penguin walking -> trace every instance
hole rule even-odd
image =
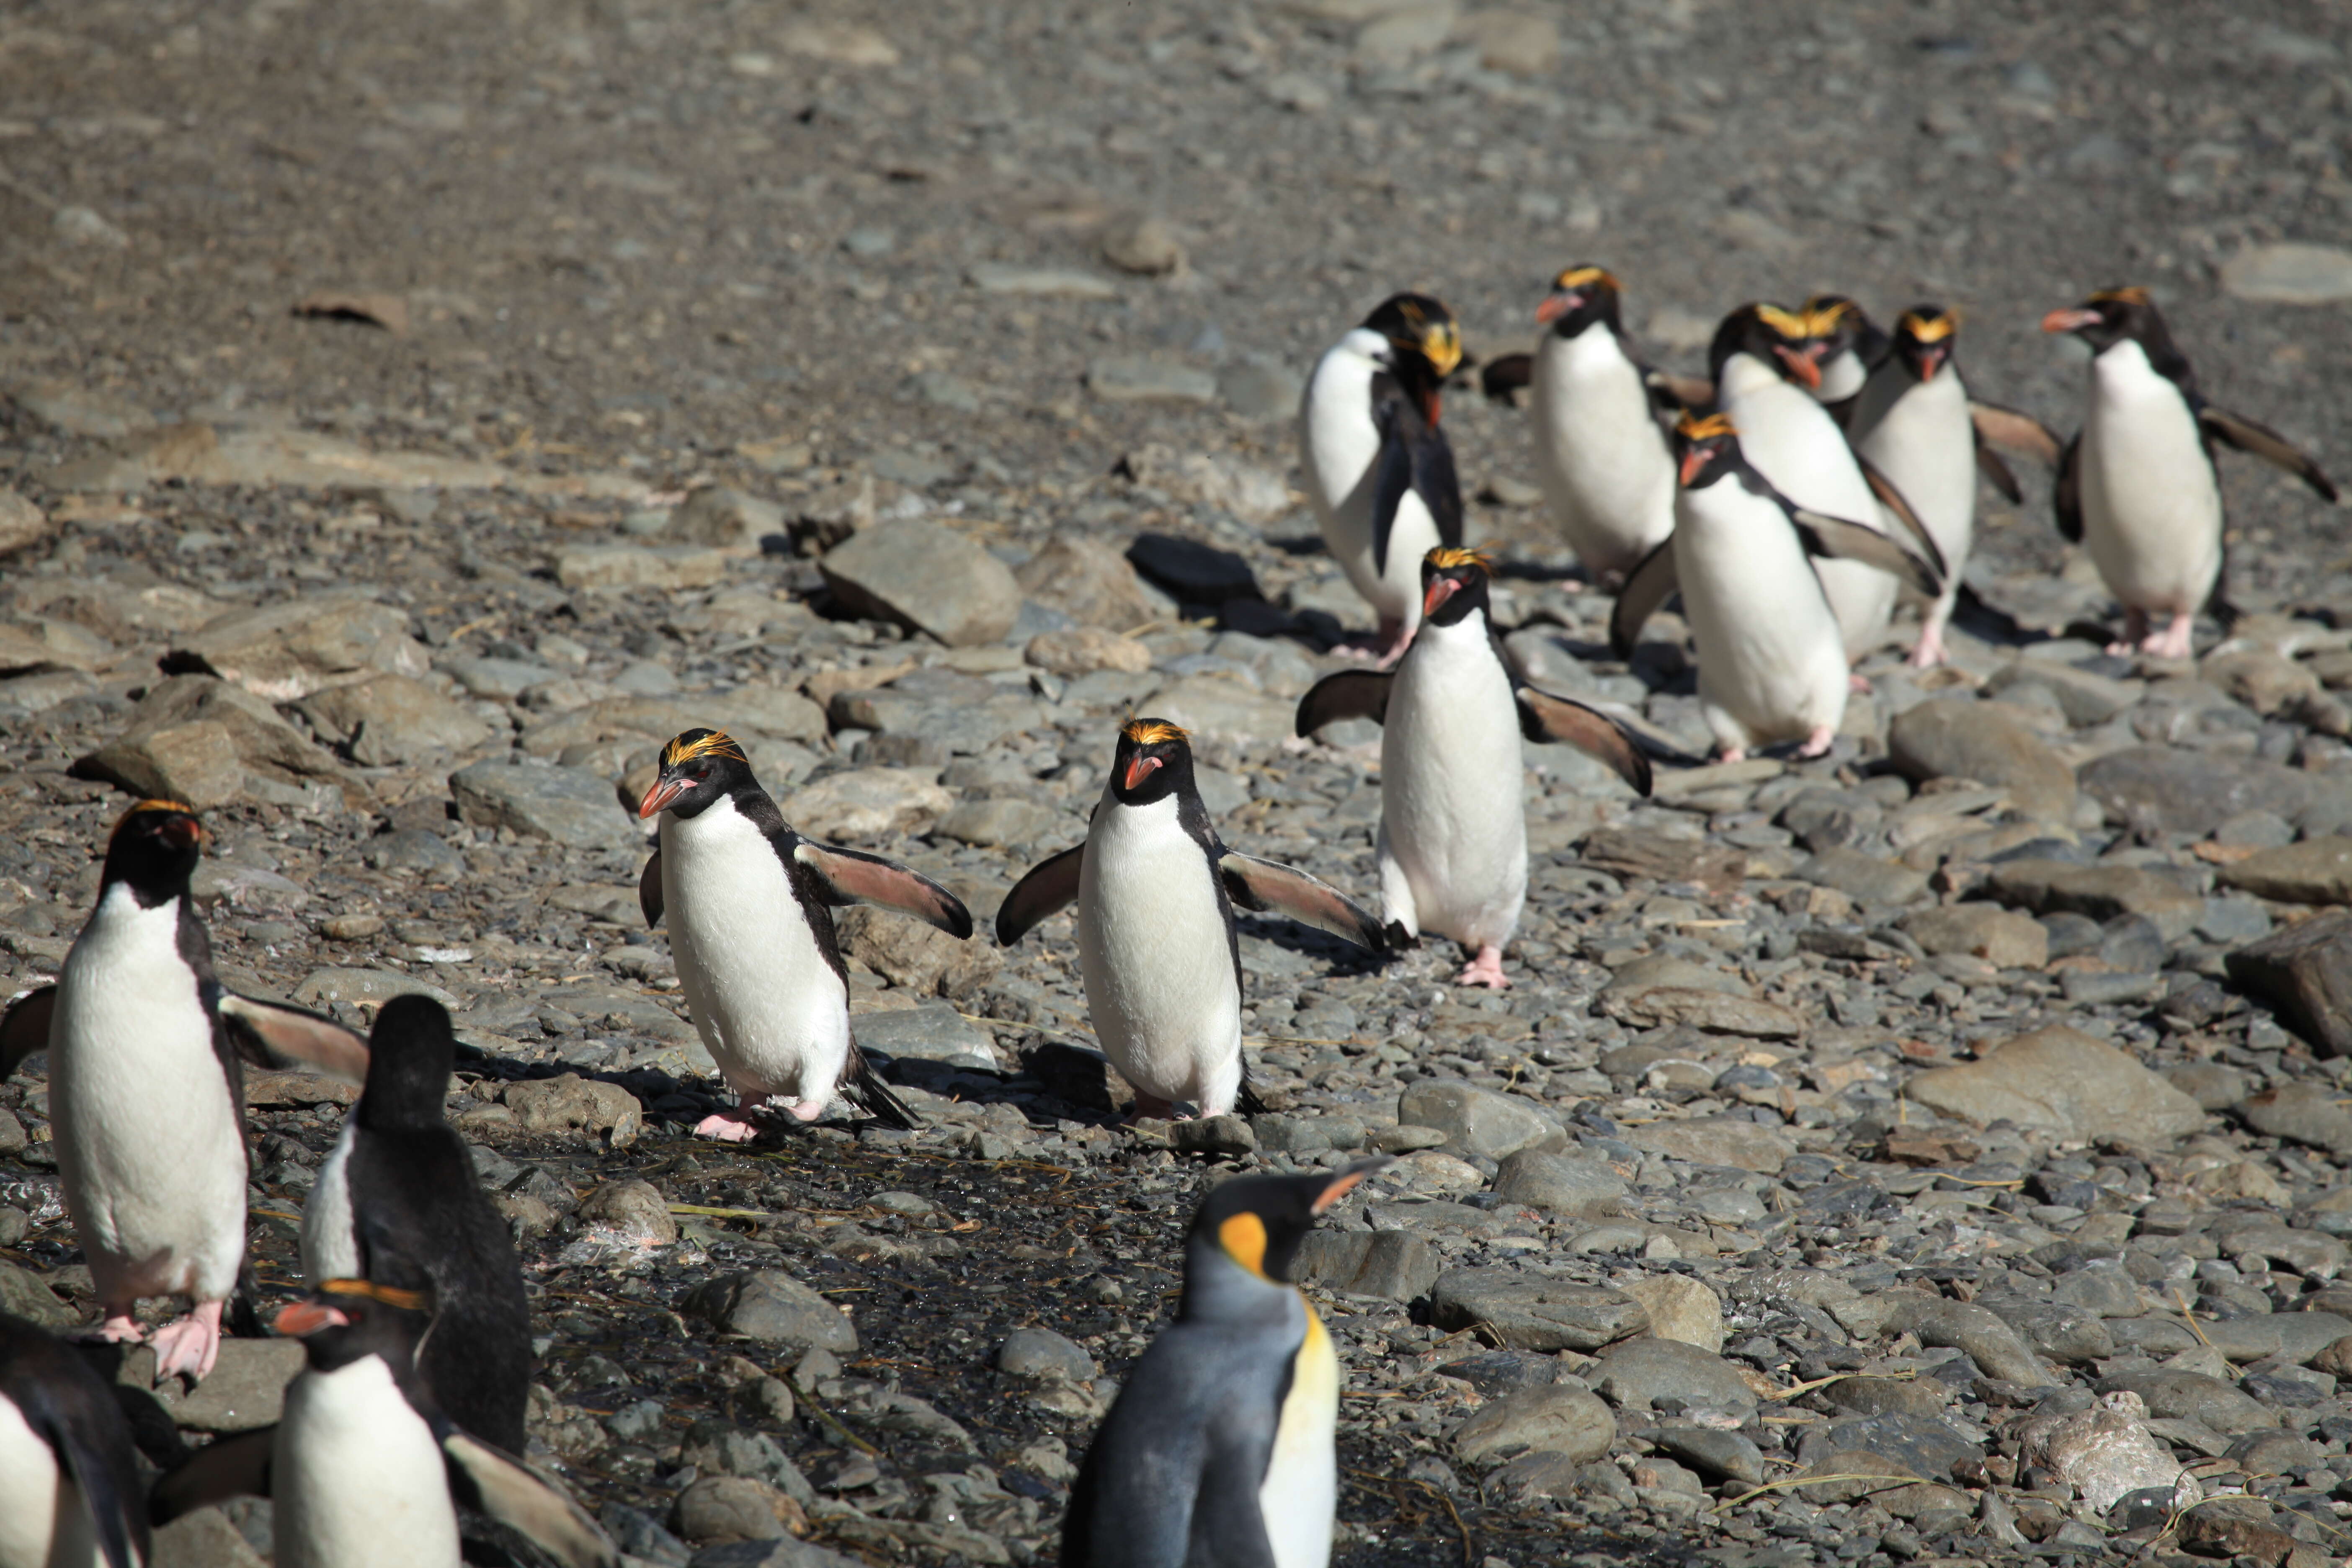
[[[619,1568],[622,1557],[601,1528],[561,1487],[511,1454],[454,1424],[416,1373],[417,1345],[432,1329],[429,1295],[361,1280],[333,1280],[278,1313],[277,1331],[303,1340],[307,1365],[286,1388],[282,1416],[276,1426],[217,1440],[157,1485],[152,1515],[159,1524],[233,1495],[269,1496],[277,1568],[457,1568],[461,1562],[460,1508],[478,1510],[517,1531],[566,1568]]]
[[[143,1482],[131,1429],[110,1389],[72,1349],[25,1320],[0,1312],[0,1568],[141,1568],[152,1553]]]
[[[1596,584],[1612,586],[1672,531],[1675,475],[1666,435],[1658,419],[1651,371],[1637,359],[1621,321],[1619,280],[1601,267],[1583,265],[1562,271],[1535,314],[1545,331],[1534,354],[1530,374],[1536,469],[1552,517]]]
[[[2044,331],[2074,333],[2092,347],[2091,395],[2081,429],[2061,456],[2053,500],[2059,528],[2067,540],[2085,544],[2107,587],[2126,612],[2126,633],[2108,650],[2176,660],[2190,656],[2194,614],[2220,594],[2224,561],[2224,511],[2213,447],[2216,441],[2252,453],[2296,476],[2323,499],[2335,502],[2336,489],[2315,462],[2273,430],[2208,403],[2146,288],[2126,287],[2097,291],[2077,308],[2053,310],[2042,321]]]
[[[663,750],[659,779],[639,805],[639,818],[660,817],[659,847],[639,879],[640,905],[650,927],[667,915],[675,961],[697,1029],[740,1101],[736,1111],[713,1113],[696,1127],[696,1134],[740,1142],[756,1136],[758,1110],[772,1098],[800,1122],[818,1120],[837,1094],[889,1126],[912,1129],[915,1121],[853,1045],[846,973],[829,910],[863,901],[899,910],[965,940],[973,930],[968,909],[950,891],[900,864],[862,851],[818,843],[794,832],[759,784],[740,747],[723,732],[697,728],[679,734]]]
[[[1368,1176],[1391,1162],[1384,1157],[1358,1161],[1335,1173],[1236,1178],[1215,1187],[1199,1205],[1187,1239],[1185,1283],[1175,1318],[1138,1360],[1080,1467],[1063,1529],[1062,1568],[1183,1568],[1209,1564],[1256,1564],[1270,1568],[1325,1568],[1329,1559],[1338,1488],[1335,1434],[1341,1378],[1337,1355],[1318,1314],[1288,1277],[1298,1248],[1314,1223]]]
[[[1717,406],[1736,426],[1746,462],[1794,504],[1885,532],[1888,523],[1900,526],[1941,574],[1944,566],[1934,542],[1894,486],[1861,461],[1837,422],[1813,395],[1822,378],[1811,319],[1769,304],[1749,304],[1731,313],[1720,324],[1710,349],[1710,368],[1717,384]],[[1837,618],[1849,665],[1872,651],[1885,634],[1895,605],[1897,586],[1893,576],[1850,559],[1823,561],[1818,577]]]
[[[528,1302],[508,1226],[479,1184],[465,1142],[445,1121],[444,1106],[455,1058],[455,1039],[446,1010],[427,996],[407,995],[385,1003],[372,1031],[366,1083],[304,1205],[300,1246],[304,1275],[315,1285],[329,1279],[358,1279],[430,1294],[433,1331],[425,1337],[417,1356],[417,1378],[456,1424],[511,1452],[526,1448],[525,1416],[532,1363]]]
[[[1320,680],[1300,699],[1295,730],[1303,737],[1340,718],[1367,718],[1381,723],[1381,816],[1378,845],[1383,909],[1392,943],[1403,945],[1425,931],[1449,937],[1473,954],[1454,984],[1505,988],[1500,955],[1520,915],[1528,876],[1521,738],[1570,743],[1610,766],[1642,795],[1650,793],[1650,763],[1628,732],[1602,712],[1521,682],[1489,623],[1488,562],[1477,552],[1441,547],[1423,557],[1423,629],[1393,672],[1341,671]]]
[[[1943,640],[1973,541],[1980,439],[1956,360],[1958,314],[1926,303],[1906,311],[1897,321],[1885,355],[1855,398],[1847,428],[1859,451],[1902,490],[1941,552],[1946,573],[1944,590],[1928,607],[1908,662],[1915,668],[1930,668],[1948,658]]]
[[[1399,658],[1418,626],[1417,563],[1429,548],[1463,541],[1463,510],[1454,458],[1440,422],[1442,385],[1463,358],[1458,326],[1448,307],[1428,295],[1393,295],[1324,354],[1307,383],[1299,417],[1301,460],[1307,489],[1328,548],[1380,619],[1376,662],[1384,668]]]
[[[100,1337],[121,1343],[144,1337],[133,1313],[140,1299],[174,1294],[193,1300],[191,1315],[156,1331],[157,1376],[205,1376],[216,1357],[223,1308],[238,1278],[246,1246],[247,1151],[240,1055],[263,1066],[310,1068],[355,1084],[366,1076],[366,1044],[329,1018],[231,993],[219,984],[189,888],[205,836],[197,816],[176,802],[142,801],[121,818],[109,841],[97,905],[66,958],[58,983],[21,997],[0,1025],[0,1059],[10,1065],[45,1044],[49,1051],[50,1105],[64,1197],[104,1310]]]
[[[1931,597],[1943,586],[1934,566],[1876,530],[1801,508],[1774,488],[1744,457],[1738,433],[1728,415],[1683,420],[1675,432],[1680,487],[1675,533],[1630,576],[1612,614],[1612,640],[1620,658],[1630,657],[1641,626],[1678,587],[1697,654],[1698,692],[1722,761],[1740,761],[1752,747],[1796,740],[1800,757],[1822,756],[1832,743],[1849,693],[1848,668],[1836,619],[1813,558],[1843,560],[1895,576]]]
[[[1234,907],[1278,913],[1378,953],[1387,945],[1378,921],[1329,886],[1303,872],[1230,849],[1223,844],[1199,795],[1187,731],[1161,720],[1139,717],[1121,727],[1104,794],[1095,808],[1086,841],[1032,868],[1007,896],[997,917],[998,942],[1009,947],[1047,917],[1075,902],[1080,967],[1091,1023],[1107,1056],[1137,1090],[1137,1116],[1171,1117],[1179,1102],[1191,1102],[1203,1117],[1256,1108],[1247,1090],[1241,1027],[1242,978]]]

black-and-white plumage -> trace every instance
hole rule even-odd
[[[76,1352],[28,1321],[0,1312],[0,1568],[142,1568],[151,1551],[144,1487],[131,1432],[113,1393]]]
[[[892,1126],[913,1127],[913,1116],[882,1082],[851,1039],[847,972],[835,938],[831,909],[856,902],[872,902],[923,920],[961,940],[971,935],[971,916],[961,900],[936,883],[885,858],[806,839],[793,830],[756,780],[742,750],[723,733],[698,728],[683,732],[665,748],[659,780],[639,805],[640,817],[660,816],[660,846],[639,879],[640,900],[649,926],[667,919],[681,986],[699,1035],[740,1101],[737,1110],[709,1116],[695,1131],[704,1135],[740,1142],[756,1135],[755,1113],[772,1100],[803,1122],[822,1117],[836,1095]]]
[[[1612,275],[1599,267],[1580,266],[1561,272],[1536,314],[1545,330],[1529,368],[1535,468],[1551,515],[1595,583],[1615,584],[1672,531],[1675,482],[1666,435],[1657,417],[1658,396],[1650,369],[1640,360],[1620,321],[1620,286]]]

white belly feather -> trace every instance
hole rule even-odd
[[[142,910],[127,886],[118,883],[108,892],[65,961],[51,1029],[51,1102],[65,1198],[100,1296],[108,1301],[182,1293],[201,1301],[225,1300],[234,1285],[244,1249],[247,1162],[243,1131],[193,973],[177,952],[178,901]]]
[[[1494,655],[1483,620],[1474,616],[1452,626],[1425,626],[1398,669],[1387,707],[1381,749],[1382,819],[1379,841],[1385,918],[1401,921],[1409,931],[1438,933],[1471,947],[1505,942],[1516,925],[1524,899],[1527,862],[1524,804],[1525,773],[1516,702],[1507,675]]]
[[[354,1215],[349,1185],[349,1163],[357,1130],[355,1122],[348,1116],[336,1142],[323,1163],[303,1205],[299,1251],[303,1275],[314,1286],[327,1279],[362,1278],[356,1241]]]
[[[1889,367],[1865,389],[1853,415],[1859,450],[1899,489],[1944,556],[1948,574],[1941,602],[1948,606],[1956,598],[1973,539],[1977,483],[1974,430],[1967,393],[1956,372],[1947,369],[1925,384],[1915,383],[1897,367]]]
[[[1306,1308],[1306,1337],[1295,1359],[1293,1380],[1279,1414],[1276,1444],[1257,1498],[1276,1568],[1326,1568],[1329,1559],[1337,1492],[1335,1436],[1341,1372],[1326,1330],[1310,1306]]]
[[[1224,921],[1203,849],[1181,826],[1174,796],[1146,805],[1122,805],[1107,791],[1091,826],[1082,863],[1076,921],[1081,972],[1093,1026],[1106,1055],[1136,1087],[1163,1099],[1193,1101],[1204,1116],[1231,1110],[1242,1079],[1241,998]]]
[[[1370,416],[1371,383],[1379,368],[1370,353],[1386,346],[1378,334],[1359,328],[1325,353],[1311,376],[1300,407],[1300,447],[1305,486],[1328,549],[1356,589],[1381,617],[1417,626],[1420,610],[1419,568],[1423,555],[1441,542],[1433,517],[1416,494],[1408,491],[1399,505],[1383,562],[1374,562],[1373,497],[1380,437]]]
[[[1701,489],[1681,491],[1675,543],[1676,574],[1697,655],[1699,693],[1709,727],[1726,746],[1748,747],[1804,737],[1815,727],[1841,723],[1848,690],[1847,665],[1835,621],[1803,550],[1775,501],[1745,490],[1733,477]]]
[[[1547,332],[1535,355],[1531,384],[1536,468],[1549,510],[1570,545],[1591,574],[1628,571],[1672,531],[1675,477],[1673,462],[1658,429],[1638,367],[1625,357],[1612,331],[1596,323],[1571,339]]]
[[[748,1109],[772,1098],[828,1104],[844,1074],[851,1042],[845,984],[827,962],[791,887],[784,866],[759,827],[723,798],[688,820],[666,814],[661,820],[664,909],[681,986],[704,1044]]]
[[[0,1396],[0,1568],[91,1568],[102,1562],[89,1514],[78,1488],[61,1470],[47,1442],[33,1431],[14,1402]]]
[[[2195,417],[2176,386],[2153,369],[2137,343],[2126,340],[2108,349],[2094,362],[2092,400],[2080,441],[2078,480],[2085,544],[2109,589],[2125,606],[2160,615],[2194,612],[2207,600],[2222,567],[2222,505],[2213,465],[2204,450]]]
[[[456,1568],[460,1560],[459,1534],[441,1451],[428,1426],[408,1404],[382,1359],[370,1354],[332,1372],[304,1371],[289,1387],[274,1447],[272,1483],[277,1568]]]

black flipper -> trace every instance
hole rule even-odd
[[[276,1426],[272,1426],[218,1438],[157,1481],[150,1500],[150,1520],[158,1527],[195,1510],[239,1496],[270,1497]]]
[[[1083,843],[1051,857],[1032,868],[1013,888],[1001,905],[995,926],[1000,945],[1010,946],[1048,917],[1076,901],[1085,847]]]
[[[1520,685],[1515,689],[1523,735],[1532,742],[1566,743],[1610,767],[1642,797],[1652,794],[1652,767],[1636,737],[1608,714],[1581,702],[1550,694],[1531,686]]]
[[[1394,676],[1391,671],[1343,670],[1323,677],[1302,696],[1296,713],[1295,731],[1299,737],[1307,737],[1328,723],[1347,719],[1368,719],[1376,723],[1384,721],[1385,710]]]
[[[659,924],[664,914],[664,904],[660,851],[657,847],[649,858],[640,876],[638,889],[640,908],[649,930]]]
[[[152,1553],[148,1523],[141,1506],[144,1489],[131,1426],[110,1388],[73,1349],[29,1322],[0,1313],[0,1398],[12,1405],[26,1427],[50,1447],[61,1469],[71,1477],[93,1521],[106,1568],[140,1568]]]
[[[1386,952],[1386,941],[1379,920],[1335,889],[1303,871],[1225,848],[1216,865],[1233,903],[1253,911],[1276,913],[1334,935],[1372,952]]]
[[[223,989],[217,1002],[218,1017],[241,1058],[253,1064],[274,1070],[312,1071],[357,1087],[365,1084],[369,1052],[365,1040],[331,1017],[284,1005],[252,998]]]
[[[1883,507],[1911,537],[1918,553],[1932,565],[1939,579],[1948,574],[1948,568],[1940,548],[1907,500],[1890,479],[1857,453],[1855,457],[1867,484]]]
[[[2210,437],[2240,450],[2260,458],[2303,480],[2314,491],[2331,503],[2338,500],[2337,489],[2312,458],[2276,432],[2258,423],[2209,404],[2198,408],[2200,422]]]
[[[1942,574],[1927,562],[1907,549],[1901,542],[1863,524],[1800,508],[1791,510],[1790,519],[1807,552],[1817,557],[1854,561],[1893,574],[1920,593],[1932,598],[1942,592]]]
[[[1384,373],[1375,376],[1373,417],[1381,445],[1375,459],[1372,500],[1372,555],[1375,571],[1384,574],[1397,510],[1406,492],[1417,494],[1431,514],[1442,544],[1459,547],[1463,537],[1463,518],[1458,479],[1449,443],[1417,403]]]
[[[1486,364],[1481,374],[1481,389],[1488,400],[1512,406],[1517,406],[1516,394],[1528,385],[1532,377],[1532,355],[1524,352],[1499,356]]]
[[[1974,437],[1974,458],[1979,472],[2003,497],[2014,505],[2022,501],[2023,492],[2012,470],[1985,438],[1979,428]]]
[[[815,878],[828,902],[838,906],[865,901],[920,919],[961,940],[972,935],[971,917],[961,900],[940,885],[898,863],[877,855],[802,838],[794,847],[794,858]]]
[[[520,1532],[566,1568],[620,1568],[620,1552],[601,1527],[562,1487],[520,1460],[444,1421],[436,1424],[452,1497]]]
[[[15,999],[0,1017],[0,1080],[5,1080],[27,1056],[47,1049],[57,995],[55,983],[34,988]]]
[[[1620,660],[1631,658],[1643,625],[1670,598],[1678,587],[1672,536],[1657,544],[1627,575],[1618,594],[1611,618],[1612,650]]]
[[[2084,536],[2084,524],[2081,511],[2079,486],[2080,433],[2065,442],[2057,464],[2053,484],[2053,501],[2054,521],[2062,537],[2071,542],[2080,543]]]

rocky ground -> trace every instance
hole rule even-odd
[[[1170,1303],[1190,1205],[1216,1175],[1401,1152],[1306,1257],[1345,1364],[1341,1563],[2066,1560],[2113,1552],[2310,1563],[2345,1552],[2352,1495],[2350,1114],[2336,1053],[2352,1050],[2352,568],[2328,512],[2281,475],[2227,458],[2237,624],[2177,667],[2105,657],[2113,608],[2033,498],[1988,509],[1953,668],[1917,678],[1884,653],[1831,759],[1666,772],[1648,803],[1570,752],[1530,752],[1531,897],[1503,995],[1453,991],[1434,949],[1378,967],[1295,927],[1244,921],[1251,1053],[1273,1115],[1128,1128],[1088,1037],[1066,918],[1009,951],[853,911],[857,1029],[928,1123],[912,1136],[841,1123],[744,1151],[685,1139],[716,1091],[633,889],[645,849],[624,807],[677,730],[728,727],[802,829],[908,859],[987,914],[1027,865],[1079,837],[1120,717],[1139,707],[1192,727],[1226,837],[1371,897],[1378,753],[1369,730],[1290,739],[1291,705],[1362,616],[1290,490],[1288,411],[1313,353],[1396,287],[1448,297],[1480,354],[1522,347],[1545,279],[1576,259],[1617,268],[1637,335],[1682,369],[1731,303],[1839,288],[1885,314],[1924,296],[1963,305],[1971,384],[2072,428],[2082,366],[2033,322],[2100,283],[2152,283],[2215,399],[2282,428],[2343,476],[2352,260],[2288,243],[2342,232],[2347,79],[2338,7],[1726,6],[1465,10],[1428,0],[1134,7],[572,4],[197,6],[82,1],[0,17],[0,982],[52,974],[91,898],[99,847],[131,791],[191,800],[216,834],[201,888],[227,979],[362,1022],[387,994],[431,987],[473,1047],[450,1105],[522,1240],[542,1352],[532,1445],[652,1563],[1047,1561],[1075,1457]],[[1532,508],[1521,415],[1457,393],[1446,419],[1507,576],[1497,615],[1537,677],[1703,747],[1678,626],[1661,616],[1630,664],[1607,660],[1605,615]],[[94,1305],[58,1205],[38,1062],[0,1091],[0,1304],[66,1325]],[[256,1076],[255,1247],[266,1298],[295,1291],[294,1217],[340,1115],[316,1079]],[[293,1347],[251,1340],[146,1418],[153,1455],[268,1418]],[[268,1545],[266,1507],[179,1526],[171,1561],[231,1564]]]

